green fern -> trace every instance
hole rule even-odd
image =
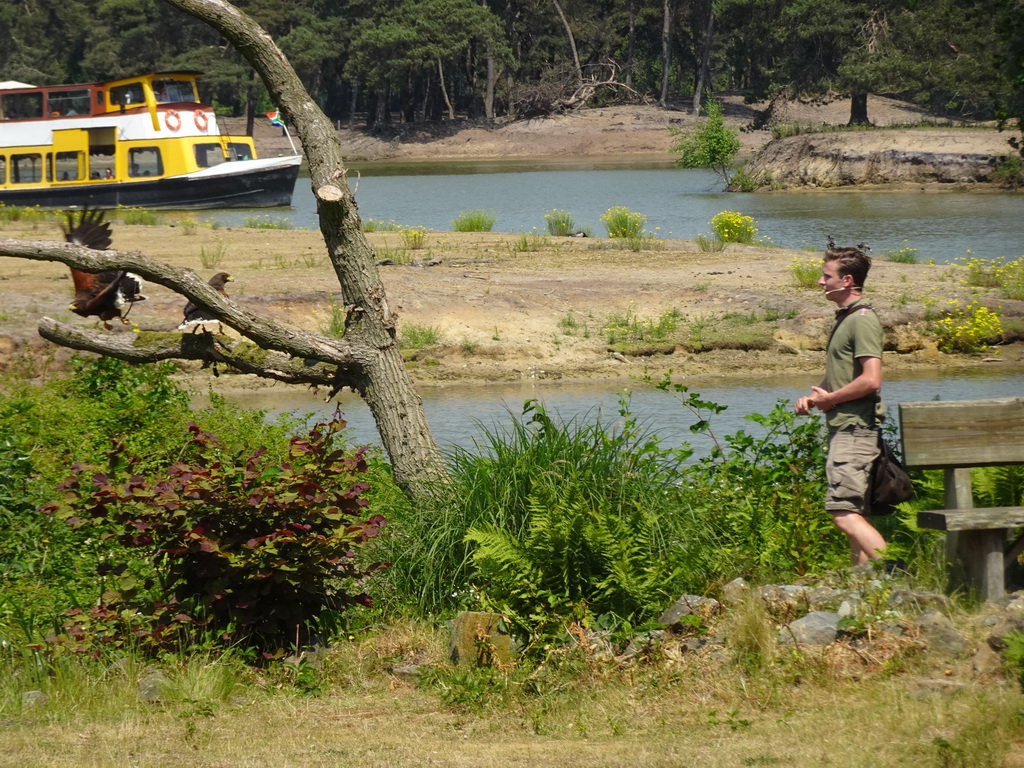
[[[465,538],[476,545],[472,557],[486,606],[503,613],[525,634],[535,637],[556,636],[569,622],[587,622],[600,615],[610,615],[633,623],[664,603],[663,585],[672,578],[671,569],[652,551],[652,519],[640,510],[615,511],[596,508],[583,499],[548,501],[534,496],[528,499],[529,519],[525,535],[521,539],[513,532],[482,526],[471,529]]]

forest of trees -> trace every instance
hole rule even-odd
[[[237,4],[275,37],[320,108],[335,122],[370,125],[463,117],[531,116],[613,100],[641,98],[664,104],[723,91],[742,91],[754,99],[801,97],[850,98],[852,122],[868,122],[867,95],[887,95],[917,102],[937,114],[989,119],[1020,115],[1024,78],[1024,10],[1020,0],[238,0]],[[8,32],[0,53],[0,79],[42,84],[96,81],[157,70],[192,69],[204,71],[204,98],[225,114],[252,114],[272,108],[262,84],[235,49],[209,28],[161,0],[24,0],[0,4],[0,28]]]

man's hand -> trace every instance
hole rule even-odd
[[[819,386],[812,386],[812,395],[799,398],[796,402],[795,410],[798,415],[809,415],[811,408],[817,408],[824,412],[830,410],[834,405],[831,393]]]

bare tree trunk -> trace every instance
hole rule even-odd
[[[266,32],[241,11],[223,0],[166,0],[170,4],[209,24],[240,51],[262,78],[273,100],[292,121],[308,158],[310,179],[318,210],[320,228],[346,304],[346,334],[342,342],[281,327],[244,310],[217,293],[192,272],[177,271],[134,254],[95,251],[66,244],[52,244],[40,258],[79,264],[94,271],[122,266],[186,295],[265,349],[278,350],[291,358],[329,364],[334,368],[335,390],[347,385],[362,395],[375,419],[397,481],[415,498],[426,498],[448,475],[424,415],[422,402],[408,376],[396,339],[396,317],[389,305],[371,250],[364,236],[355,201],[349,187],[338,136],[333,125],[312,100],[286,58]],[[0,243],[1,254],[33,258],[13,240]],[[115,341],[103,345],[101,333],[98,352],[114,354]]]
[[[713,33],[714,13],[713,5],[709,4],[707,20],[698,70],[698,76],[694,91],[692,112],[693,116],[699,116],[701,108],[703,92],[706,84],[710,82],[709,64]]]
[[[627,53],[625,71],[625,85],[631,89],[633,86],[633,71],[635,64],[636,18],[636,0],[630,0],[628,12],[628,32]]]
[[[578,55],[577,49],[572,31],[571,26],[560,5],[558,0],[552,0],[554,6],[562,22],[567,34],[576,72],[577,82],[582,82],[583,76],[581,64]]]
[[[677,0],[663,0],[662,52],[662,82],[658,105],[663,107],[667,106],[671,62],[672,30]]]
[[[248,77],[247,92],[246,115],[246,136],[254,136],[255,110],[257,97],[255,79],[256,76],[254,71],[250,70]]]
[[[359,83],[354,81],[351,85],[351,96],[349,116],[348,126],[349,130],[354,130],[357,107],[358,103]]]
[[[495,116],[494,111],[494,104],[496,81],[496,70],[495,63],[489,44],[486,53],[486,79],[484,99],[484,112],[486,120],[493,120]],[[488,8],[488,0],[481,0],[481,4],[484,8]]]
[[[455,117],[454,109],[449,97],[446,86],[443,67],[440,57],[437,62],[438,66],[439,80],[440,86],[445,103],[447,107],[449,119],[454,121]]]

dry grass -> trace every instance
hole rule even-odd
[[[57,689],[45,705],[0,714],[0,766],[202,767],[379,766],[684,766],[1019,766],[1021,694],[1016,685],[957,683],[924,658],[909,657],[907,671],[893,675],[871,673],[858,654],[776,651],[757,628],[762,618],[751,608],[740,618],[750,642],[767,653],[765,663],[754,672],[733,649],[681,654],[670,649],[623,669],[573,655],[557,664],[499,675],[503,684],[471,706],[447,703],[441,687],[422,685],[392,669],[410,664],[443,665],[447,633],[413,621],[384,629],[331,651],[316,666],[319,694],[302,696],[296,684],[298,671],[249,672],[236,667],[233,676],[200,659],[171,671],[161,704],[142,703],[132,693],[141,668],[68,685],[66,700]],[[472,673],[449,677],[471,690],[483,677]]]

